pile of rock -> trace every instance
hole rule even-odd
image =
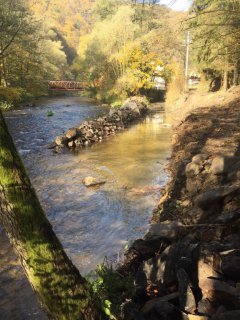
[[[214,224],[185,225],[175,221],[165,221],[152,227],[149,232],[144,238],[135,241],[128,252],[126,263],[120,271],[124,274],[125,272],[133,274],[136,287],[135,297],[122,305],[122,318],[128,320],[156,320],[161,319],[172,320],[203,320],[240,319],[240,249],[230,249],[237,246],[239,241],[235,240],[235,244],[219,242],[223,233],[227,233],[226,226]],[[212,241],[205,243],[207,238]]]
[[[79,125],[78,127],[70,128],[64,135],[56,137],[54,147],[61,148],[65,146],[69,148],[82,147],[91,145],[93,143],[101,141],[114,134],[118,131],[123,129],[130,124],[146,115],[148,108],[143,98],[139,97],[133,97],[126,100],[122,107],[118,108],[111,109],[109,113],[106,116],[100,117],[94,120],[86,121]]]
[[[230,106],[207,109],[200,109],[188,116],[177,129],[175,135],[171,163],[169,167],[171,174],[171,179],[166,187],[155,215],[154,222],[145,238],[136,240],[126,254],[125,264],[119,270],[124,275],[130,273],[134,279],[136,287],[136,295],[122,304],[122,319],[127,320],[174,320],[209,320],[233,320],[240,319],[240,158],[240,128],[239,103]]]

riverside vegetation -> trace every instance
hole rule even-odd
[[[47,93],[47,80],[78,80],[89,84],[86,94],[103,101],[120,105],[129,95],[137,95],[141,93],[147,93],[153,86],[153,80],[156,75],[162,76],[168,83],[176,65],[182,65],[184,58],[184,47],[180,45],[183,40],[183,34],[175,23],[180,21],[186,14],[175,12],[164,6],[157,5],[156,1],[142,2],[133,2],[126,0],[98,0],[94,1],[86,0],[56,0],[52,1],[44,0],[37,1],[31,0],[19,1],[13,0],[1,1],[1,21],[0,88],[0,99],[14,103]]]

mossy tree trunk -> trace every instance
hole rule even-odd
[[[43,307],[51,319],[82,320],[91,320],[106,319],[96,298],[90,288],[86,280],[81,276],[79,272],[67,256],[62,247],[43,211],[17,152],[0,110],[0,220],[5,229],[17,255],[20,260],[26,274]]]

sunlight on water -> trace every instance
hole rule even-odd
[[[42,204],[53,226],[65,249],[81,272],[85,274],[102,262],[105,256],[114,262],[121,253],[127,242],[138,237],[142,237],[147,230],[152,211],[157,204],[161,187],[166,183],[167,177],[164,167],[170,154],[171,130],[161,125],[164,121],[163,114],[151,114],[143,121],[107,140],[77,152],[66,152],[62,154],[55,154],[44,146],[53,141],[55,137],[70,127],[90,117],[95,117],[101,114],[105,110],[81,98],[73,97],[66,97],[40,101],[36,108],[14,111],[7,114],[7,121],[25,165]],[[4,305],[6,310],[12,310],[13,293],[11,288],[22,289],[22,302],[19,301],[19,319],[28,319],[25,313],[29,312],[22,305],[25,296],[33,296],[25,280],[20,283],[15,281],[8,273],[0,261],[0,266],[3,270],[0,277],[9,277],[9,281],[5,285]],[[82,179],[87,176],[97,177],[107,182],[99,188],[86,188],[82,183]],[[13,263],[14,256],[8,248],[0,259]],[[16,273],[21,280],[22,274],[20,267],[12,266]],[[50,118],[46,115],[49,109],[53,110],[54,116]],[[37,302],[32,297],[31,303],[33,311]],[[44,319],[42,315],[38,315],[35,319]],[[7,247],[7,241],[3,240]],[[5,239],[3,234],[1,238]]]

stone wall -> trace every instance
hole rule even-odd
[[[72,148],[89,146],[93,143],[101,141],[130,125],[132,123],[142,118],[147,114],[148,108],[146,103],[144,99],[140,97],[133,97],[126,100],[122,107],[118,108],[111,109],[107,115],[98,118],[94,120],[86,121],[75,127],[71,128],[67,131],[61,136],[56,137],[55,141],[54,146],[57,149],[64,147]]]

